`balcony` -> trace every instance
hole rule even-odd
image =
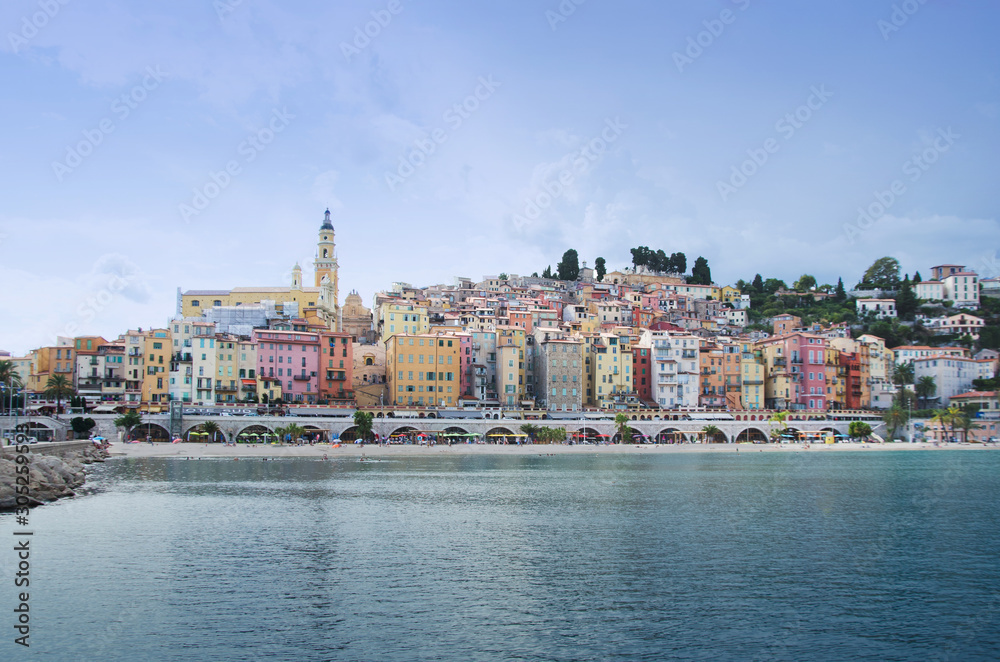
[[[293,380],[296,381],[308,381],[312,378],[310,375],[302,374],[298,374],[293,376]]]
[[[218,392],[236,392],[237,388],[236,388],[235,384],[227,384],[217,383],[215,389]]]
[[[346,381],[346,372],[340,371],[327,371],[326,376],[327,381]]]
[[[775,357],[773,362],[775,366],[787,366],[787,361],[786,357],[780,356],[779,357]]]

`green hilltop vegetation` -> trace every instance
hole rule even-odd
[[[910,344],[938,346],[959,344],[974,349],[983,348],[1000,349],[1000,300],[981,296],[981,309],[960,311],[947,302],[942,305],[917,299],[913,287],[922,280],[918,271],[911,280],[908,273],[900,279],[900,264],[894,257],[881,257],[870,266],[852,289],[859,290],[881,290],[896,301],[897,319],[881,320],[858,316],[854,299],[849,297],[842,278],[835,285],[818,283],[814,276],[805,273],[789,287],[785,281],[775,278],[764,278],[758,273],[750,281],[740,280],[734,285],[741,293],[750,295],[749,330],[772,331],[769,319],[782,314],[791,314],[800,317],[804,325],[848,323],[854,335],[870,334],[883,338],[889,347]],[[698,256],[689,276],[687,272],[687,258],[683,252],[668,253],[662,249],[653,250],[645,245],[630,249],[633,268],[643,267],[652,272],[680,276],[689,283],[712,284],[711,271],[706,258]],[[985,319],[978,343],[971,338],[952,335],[934,335],[914,318],[918,313],[931,317],[955,314],[962,311]],[[564,254],[555,271],[547,265],[541,277],[575,281],[580,272],[578,251],[569,248]],[[595,259],[596,278],[600,282],[607,272],[605,257]]]

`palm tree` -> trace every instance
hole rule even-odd
[[[907,410],[895,404],[883,413],[883,419],[886,424],[890,439],[894,438],[897,430],[907,424],[909,417]]]
[[[960,412],[956,416],[953,425],[963,431],[963,441],[968,442],[968,432],[975,429],[983,429],[983,426],[976,423],[969,411],[960,408]]]
[[[721,429],[716,426],[712,425],[707,425],[702,428],[702,433],[704,433],[708,439],[709,443],[717,443],[717,439],[722,433]]]
[[[926,375],[919,378],[915,385],[915,392],[919,400],[923,406],[922,408],[926,408],[927,402],[936,392],[936,382],[934,376]]]
[[[362,441],[368,441],[372,433],[374,414],[370,412],[356,411],[353,418],[355,426],[357,426],[359,436]]]
[[[306,432],[305,428],[301,426],[296,423],[291,423],[284,428],[284,433],[290,435],[293,441],[300,438]]]
[[[23,382],[12,361],[8,360],[0,360],[0,383],[4,383],[11,388],[18,388],[23,387]]]
[[[520,426],[520,431],[528,436],[530,440],[534,440],[539,431],[539,427],[532,424],[524,424]]]
[[[62,413],[61,406],[61,401],[64,396],[72,395],[73,391],[72,385],[64,375],[55,375],[48,378],[44,392],[47,397],[55,397],[57,401],[57,413]]]
[[[788,418],[788,411],[777,411],[769,418],[769,423],[778,424],[781,426],[777,431],[772,430],[771,435],[772,437],[779,436],[787,430],[786,422]]]
[[[220,430],[219,425],[212,421],[207,421],[201,425],[201,430],[209,435],[212,442],[216,441],[216,435]]]
[[[626,440],[631,441],[630,435],[631,429],[629,425],[628,426],[629,419],[627,415],[623,413],[618,413],[615,418],[615,422],[620,442],[621,443],[627,443]]]
[[[902,400],[902,394],[905,389],[905,386],[914,382],[914,367],[912,363],[905,363],[894,367],[892,378],[893,383],[899,387],[899,396],[901,402]]]

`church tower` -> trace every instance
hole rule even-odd
[[[324,221],[319,231],[319,238],[316,257],[314,262],[315,280],[315,287],[321,287],[324,276],[328,276],[334,288],[334,302],[336,306],[339,291],[338,274],[338,265],[335,253],[334,230],[331,220],[329,208],[325,213]]]

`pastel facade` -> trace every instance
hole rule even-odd
[[[258,372],[262,379],[275,380],[281,382],[282,400],[286,403],[316,404],[320,397],[319,380],[320,342],[318,333],[293,330],[281,327],[269,329],[255,329],[253,335],[257,348]]]
[[[397,333],[391,336],[386,343],[386,371],[390,395],[396,405],[408,405],[427,406],[432,405],[453,406],[458,404],[460,381],[458,373],[461,364],[459,352],[462,344],[459,339],[443,335]]]

